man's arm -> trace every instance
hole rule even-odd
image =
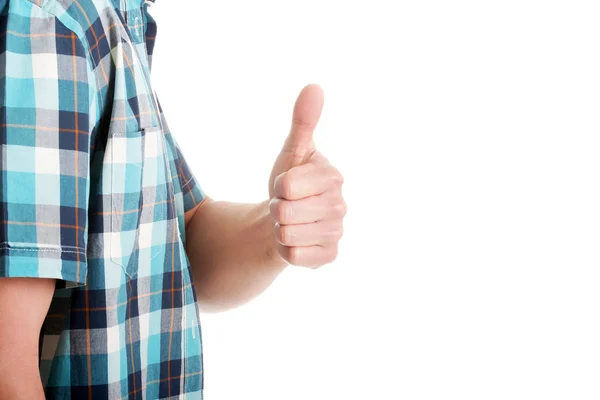
[[[273,221],[269,213],[268,203],[254,204],[243,204],[215,201],[208,197],[200,206],[186,213],[187,226],[186,230],[187,252],[190,261],[199,303],[203,311],[216,312],[232,308],[248,301],[264,291],[285,268],[286,264],[277,253],[273,231]]]
[[[51,279],[7,278],[0,278],[0,400],[40,400],[45,399],[39,372],[38,356],[39,334],[54,292],[55,280]]]
[[[343,180],[341,174],[316,149],[312,136],[322,110],[323,94],[319,86],[309,85],[301,93],[295,105],[291,131],[275,164],[269,182],[269,200],[258,204],[240,204],[214,201],[208,198],[202,203],[186,213],[186,251],[189,257],[200,307],[204,311],[221,311],[243,304],[264,291],[289,264],[314,268],[331,262],[336,258],[346,207],[341,190]]]
[[[2,181],[0,192],[0,338],[0,399],[44,399],[38,363],[38,350],[40,331],[56,287],[85,285],[87,272],[87,223],[89,175],[90,100],[95,94],[95,87],[87,86],[94,79],[88,79],[88,54],[83,41],[57,18],[31,2],[0,2],[0,135],[1,139],[0,170]]]

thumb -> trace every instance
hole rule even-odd
[[[304,87],[297,99],[294,107],[291,130],[285,144],[286,149],[296,149],[294,150],[304,149],[309,150],[314,149],[313,134],[319,120],[322,111],[324,100],[324,94],[322,89],[317,84],[312,84]]]

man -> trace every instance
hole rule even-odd
[[[168,127],[154,93],[149,76],[156,25],[140,0],[40,0],[1,0],[0,5],[1,204],[0,321],[0,399],[139,399],[202,398],[203,370],[198,310],[219,311],[240,305],[264,291],[289,264],[316,268],[335,259],[346,207],[341,193],[342,175],[314,148],[313,133],[321,112],[323,96],[319,87],[310,84],[301,92],[294,109],[292,127],[268,181],[268,199],[259,204],[235,204],[210,200],[196,181]]]

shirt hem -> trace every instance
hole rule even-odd
[[[0,244],[0,277],[7,278],[41,278],[56,279],[60,281],[56,288],[66,288],[85,285],[87,274],[87,258],[85,252],[81,249],[74,248],[70,249],[35,247],[9,247],[5,244]]]

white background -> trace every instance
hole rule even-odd
[[[227,313],[203,316],[207,400],[252,399],[405,399],[600,399],[600,5],[592,1],[382,1],[284,0],[224,1],[158,0],[151,10],[159,25],[153,77],[171,126],[197,178],[211,198],[252,203],[266,198],[270,168],[288,131],[293,101],[305,83],[320,82],[326,93],[326,105],[316,137],[317,145],[344,174],[349,213],[339,261],[318,271],[288,269],[265,294],[248,305]]]

